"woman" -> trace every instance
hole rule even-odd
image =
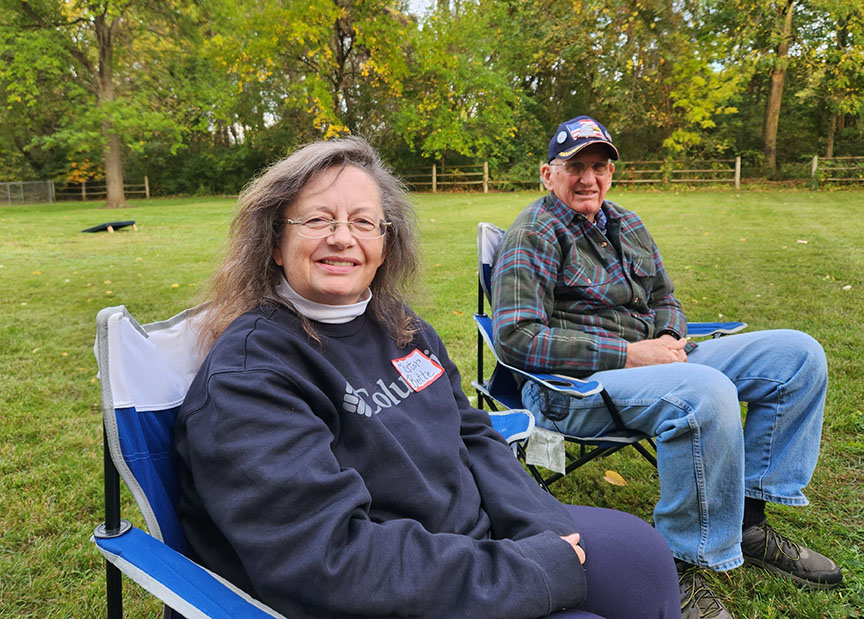
[[[568,607],[567,617],[679,616],[677,575],[666,543],[642,520],[611,510],[563,506],[531,481],[482,411],[471,408],[461,390],[459,374],[434,330],[403,304],[400,289],[416,272],[418,260],[412,211],[402,188],[362,138],[310,144],[270,168],[244,191],[232,226],[230,250],[216,276],[208,315],[210,351],[191,387],[177,420],[176,447],[184,466],[180,513],[194,558],[289,617],[541,617]]]

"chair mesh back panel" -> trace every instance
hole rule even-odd
[[[176,456],[173,450],[174,425],[179,407],[160,411],[139,411],[134,408],[115,409],[120,448],[124,461],[145,495],[155,518],[158,522],[162,540],[180,553],[187,551],[185,537],[175,510],[180,494],[176,464]]]

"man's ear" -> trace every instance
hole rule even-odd
[[[540,173],[541,181],[546,189],[550,191],[552,190],[551,175],[553,171],[552,166],[547,163],[542,163],[540,169]]]

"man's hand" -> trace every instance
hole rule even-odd
[[[574,533],[569,535],[560,537],[565,541],[568,542],[576,553],[579,559],[581,565],[585,563],[586,557],[584,549],[577,544],[580,540],[580,533]]]
[[[627,344],[627,359],[624,367],[627,368],[687,361],[687,356],[683,349],[687,343],[686,338],[676,340],[673,335],[665,334],[658,338],[631,343]]]

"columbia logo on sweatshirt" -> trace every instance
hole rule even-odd
[[[444,370],[436,356],[428,351],[421,352],[415,349],[412,353],[399,359],[391,360],[400,375],[398,379],[387,384],[383,379],[378,379],[371,388],[357,388],[346,382],[346,390],[343,396],[343,408],[346,412],[359,414],[368,417],[378,413],[383,409],[398,405],[415,391],[421,391],[444,374]]]

